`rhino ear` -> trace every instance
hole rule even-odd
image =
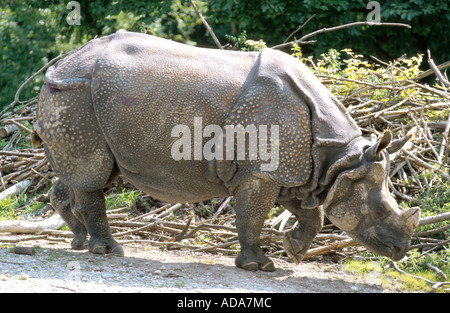
[[[384,149],[388,148],[391,143],[392,137],[392,133],[388,130],[381,135],[376,143],[366,151],[366,159],[372,161],[379,160],[380,154]]]
[[[387,150],[389,154],[392,154],[400,150],[408,141],[413,139],[415,137],[416,129],[415,127],[408,132],[404,138],[401,138],[393,141],[390,145]]]

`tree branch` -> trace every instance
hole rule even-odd
[[[201,20],[204,25],[207,29],[219,49],[224,49],[223,47],[215,35],[213,31],[207,22],[199,11],[196,5],[193,0],[189,0],[197,14]]]
[[[304,27],[305,27],[308,22],[316,16],[316,14],[313,15],[309,18],[300,26],[294,31],[289,35],[283,43],[286,43],[292,36],[298,32]]]
[[[434,73],[433,69],[429,69],[421,73],[412,79],[413,81],[417,81]],[[448,67],[450,67],[450,61],[448,61],[441,64],[436,66],[436,67],[439,71],[444,69]]]
[[[432,224],[444,221],[450,220],[450,212],[446,212],[446,213],[439,214],[426,217],[420,219],[418,227],[430,224]]]
[[[438,79],[442,82],[441,83],[447,87],[450,87],[450,82],[444,78],[444,77],[435,64],[431,56],[430,50],[427,50],[428,56],[428,64],[430,65]]]
[[[411,28],[411,26],[407,24],[397,23],[381,23],[375,24],[371,22],[355,22],[347,24],[346,24],[333,27],[329,28],[323,28],[319,30],[317,30],[304,36],[297,40],[281,44],[271,47],[273,49],[279,49],[287,47],[293,44],[294,43],[301,43],[307,39],[316,35],[323,33],[329,32],[346,28],[356,26],[366,25],[373,26],[397,26],[402,27]]]

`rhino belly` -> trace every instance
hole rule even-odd
[[[173,162],[163,162],[159,159],[149,160],[142,160],[141,164],[136,163],[137,167],[131,170],[129,164],[122,166],[118,163],[121,172],[126,178],[131,183],[142,191],[159,200],[172,203],[184,202],[183,203],[197,202],[217,197],[229,196],[229,193],[222,181],[211,179],[211,174],[208,166],[199,161],[187,161],[179,160],[177,164]]]

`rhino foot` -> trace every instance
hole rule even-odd
[[[90,248],[87,240],[79,240],[76,238],[72,241],[71,246],[73,250],[84,250],[88,249],[91,252],[95,254],[111,254],[117,256],[124,256],[124,251],[122,246],[116,242],[115,243],[115,240],[113,245],[104,244],[100,243],[98,244],[92,244],[93,248]]]
[[[304,241],[298,239],[293,236],[292,232],[289,232],[284,235],[283,242],[283,248],[284,246],[286,252],[291,260],[298,265],[305,255],[310,246],[310,242],[309,241],[306,245]]]
[[[89,251],[95,254],[109,254],[117,256],[124,256],[125,254],[122,246],[119,244],[114,240],[113,239],[110,243],[108,242],[102,241],[104,242],[89,243]]]
[[[318,232],[322,229],[324,214],[321,206],[311,209],[302,209],[300,200],[283,201],[281,204],[287,208],[291,213],[295,215],[298,221],[297,226],[285,234],[283,240],[283,245],[287,254],[292,261],[298,265],[302,260]]]
[[[77,236],[75,236],[71,243],[71,248],[74,250],[84,250],[88,249],[88,241],[86,240],[86,236],[84,236],[81,238],[77,238]]]
[[[246,270],[255,272],[259,270],[270,272],[271,272],[275,271],[275,267],[273,262],[267,257],[264,255],[261,257],[257,257],[245,256],[241,253],[236,259],[234,264],[238,267]]]

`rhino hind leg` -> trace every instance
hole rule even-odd
[[[70,188],[59,180],[54,187],[51,196],[51,203],[54,208],[64,220],[69,228],[74,234],[74,238],[71,243],[72,249],[77,250],[82,250],[87,249],[88,244],[87,240],[87,236],[88,232],[84,224],[73,214],[72,209],[74,203],[74,197],[73,193],[71,194]]]
[[[45,83],[41,90],[37,117],[35,128],[39,136],[45,144],[45,151],[47,158],[62,182],[56,188],[54,198],[63,218],[76,236],[71,246],[80,249],[86,246],[86,230],[89,235],[88,249],[92,252],[102,254],[110,253],[118,255],[124,255],[122,247],[114,240],[107,221],[103,188],[109,184],[117,171],[115,160],[104,137],[95,115],[89,87],[83,86],[66,90],[58,90]],[[70,204],[66,201],[70,193]]]
[[[238,186],[235,192],[236,202],[235,208],[236,214],[236,225],[241,246],[241,251],[235,261],[235,265],[240,268],[251,271],[255,271],[259,270],[266,271],[275,271],[274,263],[265,255],[260,246],[260,234],[265,218],[274,204],[280,188],[277,184],[257,178],[253,178],[244,182]]]
[[[283,245],[289,257],[297,264],[303,259],[312,242],[317,234],[322,228],[323,224],[324,214],[321,206],[313,209],[301,209],[299,200],[290,200],[292,201],[280,202],[283,206],[296,216],[298,223],[297,227],[286,233],[283,239]]]
[[[90,236],[88,247],[89,251],[96,254],[111,254],[119,256],[124,256],[124,251],[120,244],[115,241],[113,237],[107,220],[104,195],[102,189],[89,192],[73,189],[72,188],[75,200],[75,205],[72,211],[77,218],[85,225]]]
[[[89,249],[90,252],[98,254],[111,254],[119,256],[124,256],[124,249],[114,240],[107,220],[106,213],[104,195],[102,190],[98,190],[91,192],[80,191],[69,187],[60,181],[58,181],[53,190],[51,197],[52,206],[56,209],[74,235],[71,245],[72,249],[77,250]],[[91,235],[89,241],[87,239],[87,234]]]

